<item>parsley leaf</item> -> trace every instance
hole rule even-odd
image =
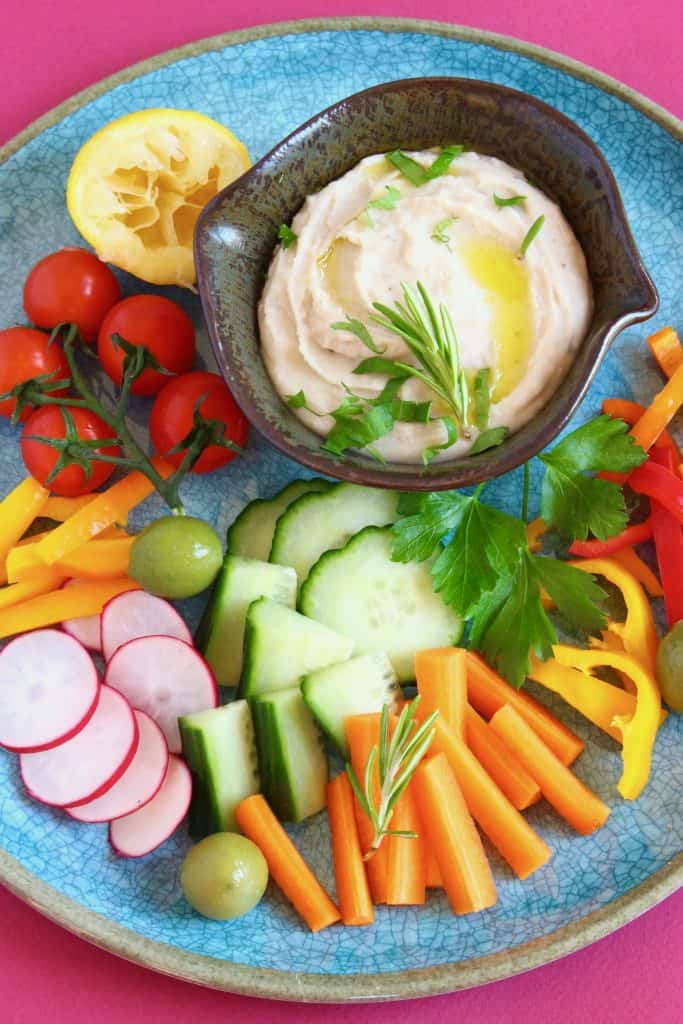
[[[606,416],[600,416],[582,426],[569,435],[551,451],[540,456],[546,470],[541,489],[541,515],[549,526],[554,526],[563,537],[584,541],[590,532],[599,539],[604,540],[621,532],[628,523],[623,491],[616,483],[583,474],[603,470],[627,472],[641,464],[647,456],[628,432],[628,426],[623,421]]]
[[[470,499],[458,491],[443,491],[428,493],[407,493],[400,496],[398,508],[399,514],[403,517],[393,526],[393,536],[392,559],[398,562],[423,561],[431,556],[442,538],[458,526]]]
[[[339,321],[331,324],[331,328],[335,330],[348,332],[358,337],[361,342],[374,353],[379,354],[386,350],[378,347],[374,341],[368,329],[361,321],[346,314],[346,321]]]
[[[468,455],[473,455],[490,449],[499,446],[506,439],[508,432],[508,428],[504,426],[494,428],[490,428],[480,433],[468,451]]]
[[[287,249],[297,240],[298,236],[293,232],[289,226],[283,223],[279,227],[277,237],[282,243],[282,248]]]
[[[401,198],[401,192],[397,189],[391,186],[385,186],[386,194],[367,203],[367,209],[379,209],[392,210],[396,208],[397,201]]]
[[[607,595],[599,586],[592,575],[567,563],[551,557],[533,556],[534,565],[540,582],[552,599],[560,613],[576,627],[590,633],[596,633],[605,627],[605,617],[598,605]]]
[[[343,402],[339,409],[330,414],[334,417],[335,423],[322,446],[323,449],[340,457],[347,448],[367,449],[378,461],[384,461],[372,447],[373,442],[390,432],[394,424],[394,419],[391,409],[388,405],[379,405],[371,406],[359,415],[349,415],[347,409],[342,412]]]
[[[303,408],[311,411],[308,407],[306,398],[303,390],[299,390],[296,394],[286,396],[286,402],[290,408],[295,409]]]
[[[520,257],[523,258],[525,256],[528,249],[541,230],[545,221],[545,215],[541,215],[536,219],[528,230],[521,244],[520,251]]]
[[[527,195],[515,195],[507,198],[501,197],[494,193],[493,196],[494,202],[497,207],[502,208],[510,206],[521,205],[527,199]]]

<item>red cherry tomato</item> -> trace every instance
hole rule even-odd
[[[163,367],[175,374],[183,373],[191,368],[195,352],[195,337],[192,322],[185,312],[176,304],[168,299],[154,295],[137,295],[125,299],[115,305],[106,316],[101,326],[98,337],[98,353],[103,369],[117,385],[121,382],[124,352],[113,343],[112,336],[116,333],[132,344],[145,346]],[[148,368],[137,378],[132,388],[132,393],[147,396],[157,394],[168,381],[170,377]]]
[[[69,369],[60,346],[56,343],[48,344],[49,336],[43,332],[34,329],[17,326],[0,331],[0,394],[7,392],[17,385],[34,377],[50,373],[54,379],[69,377]],[[0,416],[10,418],[17,403],[13,397],[0,402]],[[25,420],[32,412],[27,406],[21,414],[21,420]],[[63,394],[65,389],[53,394]]]
[[[66,425],[60,406],[43,406],[32,413],[25,423],[20,444],[23,461],[29,473],[53,493],[60,496],[71,497],[89,493],[104,483],[112,474],[115,467],[107,463],[91,462],[92,471],[88,480],[83,467],[72,465],[60,470],[54,480],[47,484],[47,479],[59,456],[58,451],[42,442],[29,440],[29,434],[61,440],[66,436]],[[88,441],[115,437],[115,433],[100,417],[90,411],[78,408],[68,407],[75,424],[79,439]],[[108,454],[119,455],[120,451],[115,445],[101,450]]]
[[[30,272],[25,282],[23,297],[24,308],[31,321],[40,327],[51,328],[64,321],[76,322],[85,341],[94,342],[101,324],[107,312],[121,297],[120,287],[112,271],[91,252],[78,248],[66,248],[47,256],[36,264]]]
[[[157,452],[166,456],[173,465],[179,465],[184,453],[166,454],[184,439],[192,428],[195,405],[202,396],[206,396],[200,406],[200,411],[205,418],[222,421],[225,425],[225,436],[240,447],[244,446],[248,433],[248,422],[234,400],[222,378],[217,374],[201,371],[195,371],[170,380],[159,393],[153,405],[150,417],[149,426],[152,442]],[[200,456],[192,471],[201,474],[210,472],[230,462],[237,453],[216,445],[209,445]]]

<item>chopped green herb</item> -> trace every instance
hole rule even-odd
[[[286,402],[290,408],[295,409],[304,408],[308,410],[307,401],[303,390],[299,390],[296,394],[286,396]]]
[[[379,348],[374,341],[367,328],[361,321],[346,314],[346,321],[339,321],[331,324],[332,329],[340,331],[345,331],[354,335],[369,349],[373,352],[378,354],[382,353],[384,349]]]
[[[335,423],[322,446],[323,449],[339,456],[349,448],[361,449],[368,448],[377,440],[390,432],[394,424],[394,419],[390,405],[371,405],[359,415],[341,414],[339,409],[330,414],[335,418]],[[378,458],[378,452],[370,451],[374,458]],[[380,456],[378,461],[383,461]]]
[[[501,197],[494,193],[493,198],[496,206],[502,208],[510,206],[521,205],[527,199],[527,195],[515,195],[507,198]]]
[[[386,195],[368,202],[367,209],[376,209],[391,210],[395,209],[398,201],[401,197],[401,191],[389,185],[385,186],[386,191]]]
[[[454,159],[463,152],[463,147],[458,145],[446,146],[428,168],[408,156],[400,150],[395,150],[386,154],[386,159],[395,167],[414,185],[418,187],[446,173]]]
[[[439,177],[447,172],[454,159],[462,153],[464,147],[461,145],[452,145],[443,148],[441,152],[427,170],[427,176],[429,180]]]
[[[446,432],[446,439],[442,444],[428,447],[423,450],[422,455],[422,459],[423,465],[428,466],[438,453],[445,450],[453,445],[457,439],[458,434],[457,426],[450,417],[441,417],[439,421],[442,423]]]
[[[453,217],[446,217],[436,224],[430,238],[449,247],[450,237],[447,232],[457,218]]]
[[[473,393],[475,413],[474,414],[474,423],[478,430],[482,431],[486,429],[488,423],[490,407],[490,382],[491,372],[490,368],[482,368],[477,373],[474,379],[473,386]]]
[[[508,428],[504,426],[490,428],[481,432],[470,448],[468,454],[473,455],[498,446],[503,443],[508,433]]]
[[[289,226],[283,223],[278,227],[278,238],[281,242],[284,249],[288,249],[297,239],[298,236],[293,232]]]
[[[545,215],[540,215],[533,223],[527,232],[522,242],[520,249],[520,256],[523,258],[531,244],[537,236],[543,226],[545,219]]]

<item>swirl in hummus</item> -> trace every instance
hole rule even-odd
[[[560,208],[515,169],[496,158],[465,151],[452,162],[446,173],[415,186],[383,154],[369,157],[315,195],[309,196],[293,220],[288,245],[277,248],[258,309],[262,356],[274,386],[283,399],[302,391],[307,405],[294,411],[314,431],[325,437],[335,423],[327,414],[340,406],[348,389],[368,400],[378,397],[388,379],[379,373],[354,375],[353,370],[372,353],[356,334],[331,327],[350,316],[366,325],[385,359],[416,362],[402,338],[372,321],[376,301],[389,307],[402,298],[401,283],[421,281],[436,304],[446,305],[455,326],[462,365],[470,382],[479,370],[489,368],[491,385],[487,428],[504,427],[513,432],[533,418],[555,392],[586,332],[592,314],[592,294],[583,252]],[[403,384],[400,398],[433,402],[432,422],[396,422],[390,432],[374,443],[374,449],[389,462],[420,463],[424,450],[444,443],[443,406],[420,380],[410,379]],[[471,423],[437,458],[466,454],[480,431]],[[435,160],[438,150],[408,155],[427,169]],[[521,252],[531,226],[543,224],[525,251]]]

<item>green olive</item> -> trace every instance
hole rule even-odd
[[[268,870],[265,858],[256,845],[245,837],[236,833],[222,832],[208,836],[195,845],[186,856],[181,869],[181,883],[186,900],[203,916],[217,920],[227,920],[241,916],[253,908],[263,896],[268,880]]]
[[[222,546],[217,534],[209,524],[200,519],[181,515],[170,515],[157,520],[144,529],[136,538],[130,551],[129,575],[150,593],[167,598],[188,598],[203,591],[212,583],[222,563]]]
[[[657,679],[660,685],[663,699],[670,709],[683,715],[683,619],[674,625],[661,641],[658,651],[656,663]]]

